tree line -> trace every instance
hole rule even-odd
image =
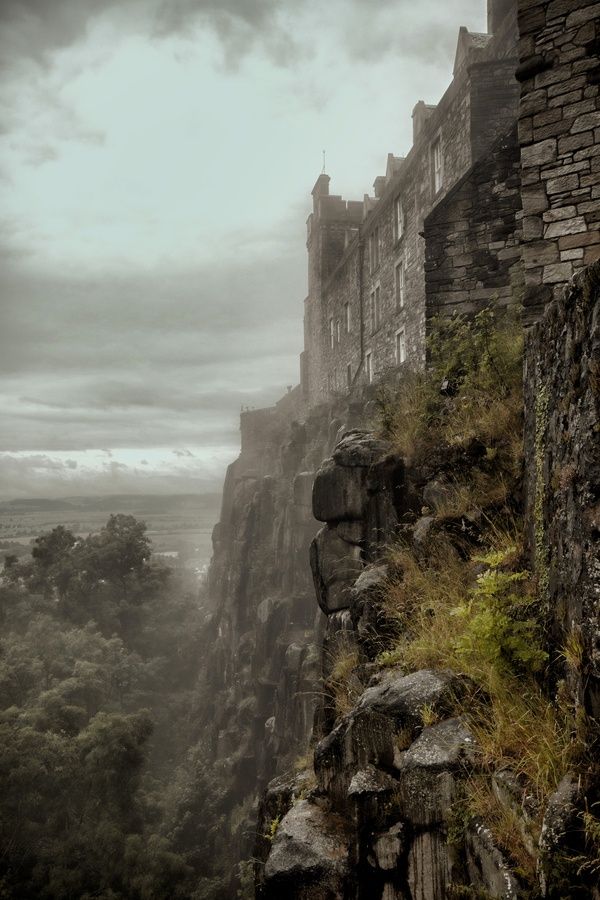
[[[203,698],[202,651],[211,632],[211,617],[186,577],[153,560],[145,524],[128,515],[111,515],[102,530],[82,539],[60,525],[34,540],[30,559],[7,556],[0,583],[0,900],[43,898],[62,900],[150,900],[219,897],[221,881],[214,869],[213,836],[219,821],[218,799],[205,764],[202,719]]]

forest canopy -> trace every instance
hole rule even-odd
[[[202,724],[197,717],[203,685],[198,685],[202,642],[212,620],[193,586],[180,574],[153,560],[145,525],[129,515],[112,515],[103,529],[82,539],[60,525],[34,541],[30,560],[7,557],[0,584],[0,898],[89,898],[141,900],[202,897],[208,889],[217,897],[219,886],[211,871],[211,836],[205,823],[219,819],[203,764]]]

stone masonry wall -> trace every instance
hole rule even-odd
[[[524,262],[527,289],[526,298],[530,321],[535,320],[546,302],[558,295],[574,271],[600,258],[600,66],[598,59],[600,44],[600,4],[591,0],[524,0],[519,4],[520,64],[517,75],[521,83],[519,130],[522,155]]]
[[[552,650],[559,651],[570,643],[581,648],[580,667],[569,668],[568,658],[552,653],[557,677],[565,677],[597,729],[600,713],[600,561],[598,550],[600,535],[600,309],[600,263],[596,264],[576,276],[560,297],[549,305],[540,321],[528,333],[526,348],[525,400],[525,444],[528,518],[533,565],[546,597]]]
[[[520,238],[519,220],[521,207],[519,146],[515,127],[495,144],[493,150],[471,168],[451,193],[438,204],[426,219],[424,228],[426,249],[425,270],[427,318],[456,312],[470,314],[481,308],[482,303],[508,303],[521,293]]]

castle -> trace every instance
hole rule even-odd
[[[405,159],[388,153],[386,172],[374,180],[374,196],[365,196],[363,201],[348,201],[329,193],[329,176],[321,174],[312,191],[314,209],[307,222],[308,295],[305,301],[304,351],[301,358],[302,395],[309,406],[377,379],[386,370],[406,363],[420,365],[424,360],[427,320],[437,307],[465,310],[496,297],[506,300],[511,296],[512,270],[519,257],[519,204],[518,149],[515,127],[518,105],[518,85],[515,79],[517,34],[516,9],[504,0],[490,0],[488,7],[488,34],[471,33],[463,26],[459,32],[452,82],[436,107],[419,101],[413,109],[413,145]],[[445,267],[435,265],[445,255],[455,272],[461,271],[463,284],[448,287]]]
[[[437,106],[418,101],[413,111],[413,146],[405,157],[388,154],[385,173],[374,180],[374,195],[355,202],[329,193],[330,176],[321,173],[312,189],[313,211],[307,220],[308,294],[304,302],[304,349],[300,358],[300,384],[272,409],[242,413],[242,437],[250,445],[269,419],[290,411],[301,417],[315,405],[361,390],[387,373],[424,365],[428,324],[438,315],[475,312],[490,303],[504,305],[513,299],[524,304],[526,325],[536,321],[545,305],[579,268],[600,258],[600,174],[596,6],[582,0],[488,0],[488,33],[482,34],[459,29],[452,81]]]

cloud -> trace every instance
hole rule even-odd
[[[40,497],[53,498],[79,495],[100,496],[110,494],[188,493],[209,491],[218,488],[222,469],[227,460],[221,456],[204,457],[194,465],[167,465],[162,459],[150,469],[146,460],[136,460],[129,464],[118,460],[107,461],[103,463],[93,456],[87,458],[84,453],[81,461],[44,454],[8,454],[0,452],[0,500],[27,497]]]
[[[167,268],[153,273],[107,274],[97,280],[34,269],[17,261],[0,273],[0,294],[20,300],[6,304],[0,336],[0,404],[4,410],[0,450],[37,449],[66,450],[106,447],[107,437],[112,447],[150,447],[162,444],[167,433],[176,437],[172,455],[181,460],[193,457],[189,446],[229,447],[232,459],[236,454],[240,404],[259,407],[273,403],[298,376],[305,269],[304,249],[299,245],[296,258],[273,260],[260,254],[253,261],[206,264],[185,269]]]
[[[200,28],[209,28],[219,39],[227,67],[236,68],[242,58],[257,47],[278,65],[289,66],[315,52],[320,39],[325,37],[327,45],[355,60],[367,62],[382,54],[402,52],[412,57],[430,62],[443,57],[449,39],[455,40],[460,17],[473,18],[473,0],[455,0],[453,4],[440,5],[438,0],[423,0],[416,8],[412,0],[382,0],[376,5],[370,0],[330,0],[326,7],[320,0],[13,0],[0,5],[0,26],[5,28],[5,37],[0,48],[5,58],[30,57],[45,67],[56,50],[70,46],[82,38],[96,22],[109,18],[118,23],[120,32],[138,34],[156,39],[180,38],[194,40]]]
[[[35,166],[39,166],[51,161],[57,159],[58,155],[56,148],[51,145],[47,144],[31,147],[26,153],[26,160],[29,165]]]
[[[121,33],[139,34],[157,39],[176,36],[193,38],[197,28],[203,26],[211,28],[220,40],[228,64],[234,66],[256,40],[274,48],[283,41],[292,46],[291,36],[283,33],[278,25],[277,11],[280,4],[275,0],[10,0],[0,5],[0,26],[4,34],[0,47],[0,54],[5,66],[20,58],[30,58],[44,68],[48,67],[55,51],[71,46],[84,37],[94,24],[109,17],[118,22]]]

